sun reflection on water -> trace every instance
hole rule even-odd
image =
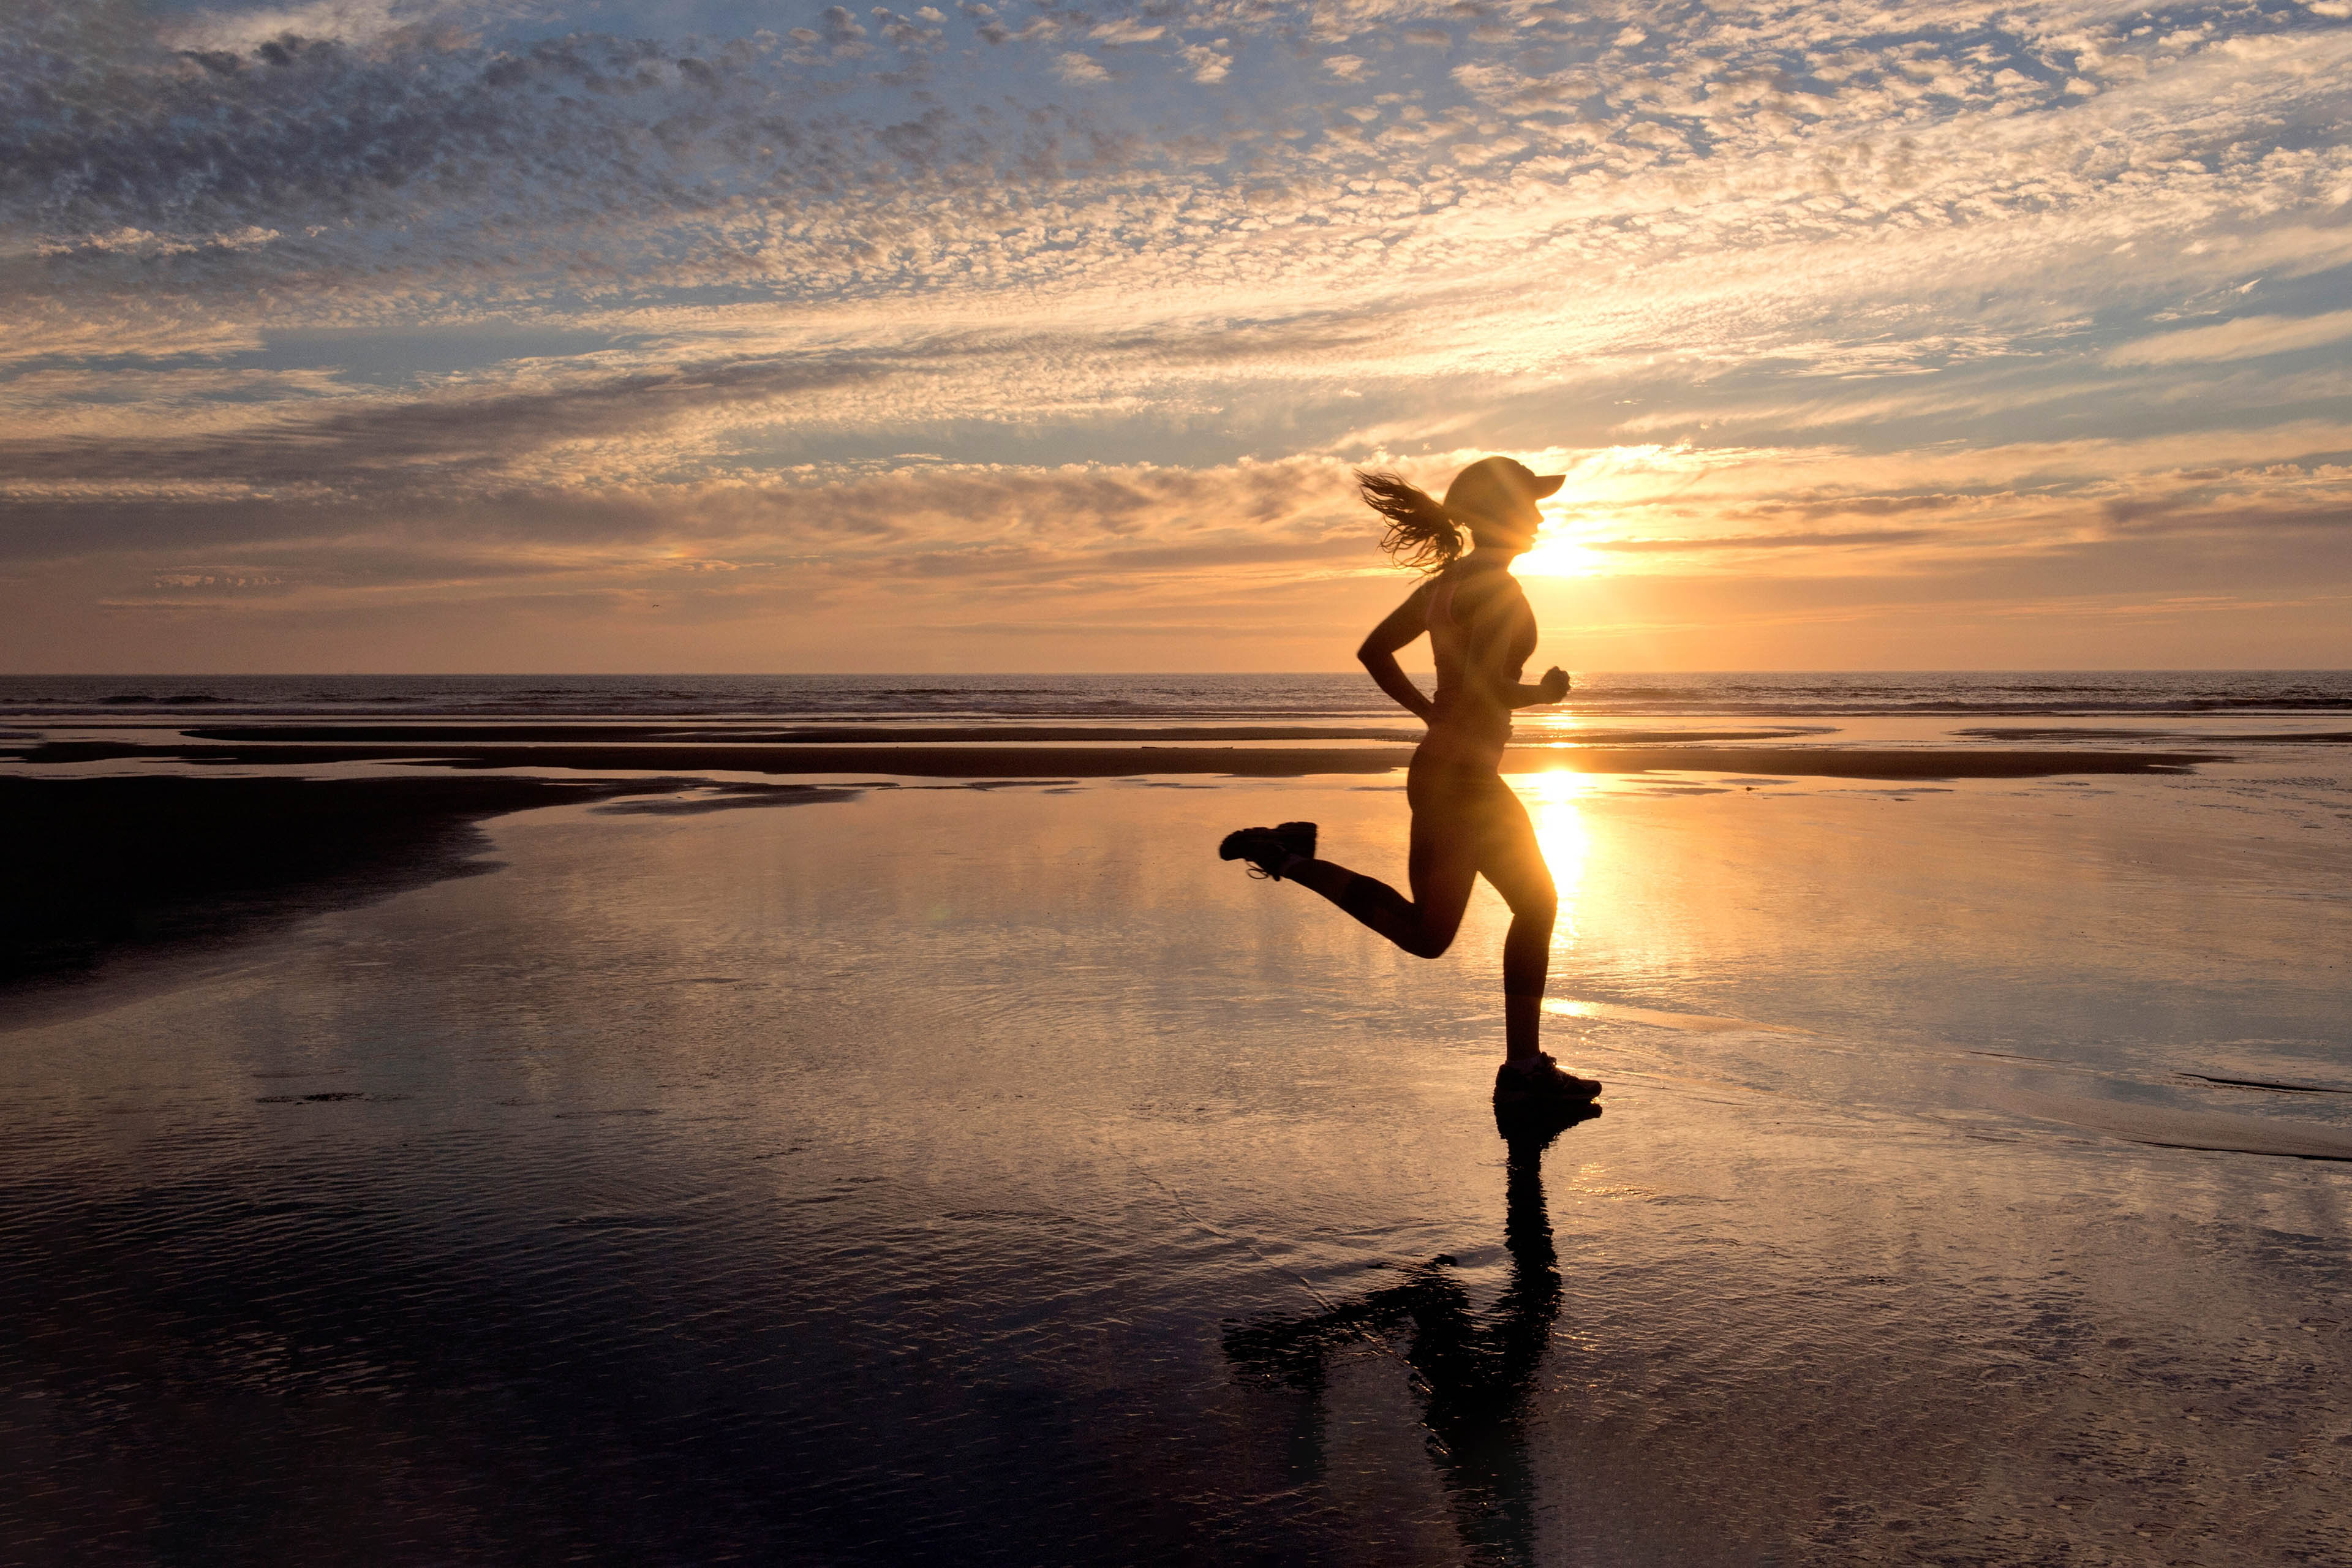
[[[1559,891],[1559,912],[1553,937],[1554,951],[1573,951],[1579,938],[1577,910],[1590,836],[1579,802],[1596,787],[1594,775],[1562,769],[1509,776],[1509,781],[1528,808],[1538,839]]]

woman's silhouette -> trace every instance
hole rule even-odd
[[[1310,822],[1241,829],[1223,839],[1221,858],[1247,860],[1265,876],[1300,882],[1411,953],[1434,959],[1452,944],[1478,875],[1496,889],[1513,912],[1503,954],[1507,1061],[1496,1072],[1497,1104],[1589,1100],[1603,1086],[1564,1071],[1539,1048],[1540,1012],[1556,908],[1555,888],[1525,807],[1498,773],[1515,709],[1561,700],[1570,681],[1556,666],[1533,686],[1518,679],[1538,638],[1534,617],[1508,563],[1530,546],[1541,521],[1535,501],[1558,489],[1564,476],[1538,476],[1513,459],[1489,456],[1460,471],[1441,502],[1391,472],[1358,472],[1360,493],[1390,525],[1381,545],[1401,564],[1426,570],[1426,580],[1367,637],[1358,656],[1381,689],[1429,725],[1409,769],[1411,900],[1383,882],[1316,858],[1316,827]],[[1400,668],[1395,654],[1425,632],[1431,637],[1437,675],[1435,697],[1425,697]],[[1465,531],[1476,546],[1464,553]]]

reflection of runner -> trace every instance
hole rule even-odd
[[[1238,830],[1223,841],[1222,858],[1245,859],[1265,875],[1301,882],[1411,953],[1433,959],[1451,946],[1476,878],[1485,875],[1513,911],[1503,951],[1507,1061],[1497,1073],[1495,1097],[1501,1105],[1588,1100],[1603,1086],[1565,1072],[1539,1048],[1540,1015],[1556,904],[1554,885],[1523,805],[1498,774],[1514,709],[1561,700],[1570,682],[1556,666],[1535,686],[1518,680],[1538,637],[1532,612],[1507,566],[1530,545],[1540,521],[1535,501],[1559,488],[1561,476],[1538,476],[1512,459],[1490,456],[1461,470],[1440,502],[1392,473],[1359,473],[1363,498],[1391,523],[1382,545],[1399,563],[1430,569],[1429,577],[1367,637],[1358,655],[1381,689],[1429,724],[1408,773],[1411,900],[1385,883],[1315,857],[1316,826],[1306,822]],[[1426,631],[1438,673],[1435,698],[1425,698],[1401,668],[1394,655]],[[1463,554],[1465,529],[1476,547]]]
[[[1275,1375],[1310,1392],[1322,1388],[1326,1357],[1410,1322],[1413,1333],[1404,1357],[1424,1384],[1424,1417],[1465,1545],[1480,1558],[1492,1552],[1509,1563],[1533,1561],[1536,1487],[1525,1436],[1527,1405],[1563,1293],[1540,1174],[1541,1154],[1562,1129],[1601,1113],[1588,1103],[1548,1111],[1549,1121],[1510,1136],[1505,1242],[1511,1264],[1509,1281],[1492,1307],[1475,1312],[1444,1255],[1405,1272],[1404,1281],[1313,1316],[1265,1321],[1229,1330],[1223,1343],[1228,1358],[1240,1368]]]

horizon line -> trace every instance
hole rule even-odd
[[[0,671],[0,680],[66,679],[180,680],[270,679],[814,679],[819,678],[963,679],[1047,677],[1235,679],[1361,674],[1360,668],[1336,668],[1318,669],[1163,669],[820,670],[500,670],[296,669],[165,671],[146,670]],[[1979,675],[2352,675],[2352,666],[2225,665],[2203,666],[2014,666],[1798,667],[1612,668],[1595,667],[1568,669],[1570,676]]]

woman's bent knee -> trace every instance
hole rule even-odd
[[[1538,896],[1525,896],[1509,903],[1515,923],[1549,930],[1556,921],[1558,908],[1557,894],[1548,892]]]
[[[1408,952],[1418,957],[1433,960],[1442,956],[1449,950],[1458,931],[1458,927],[1441,931],[1426,929],[1414,931],[1401,944]]]

